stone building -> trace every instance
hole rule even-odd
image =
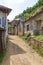
[[[35,31],[39,32],[39,34],[43,34],[43,7],[40,7],[42,8],[38,9],[36,13],[29,18],[29,19],[25,21],[25,35],[28,31],[29,33],[30,31],[31,35],[35,34]]]

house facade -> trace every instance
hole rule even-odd
[[[13,19],[12,24],[14,28],[13,31],[14,29],[14,34],[17,35],[22,36],[20,35],[24,35],[24,23],[23,19],[19,18],[18,18],[14,20]]]
[[[16,19],[17,23],[16,27],[17,25],[17,33],[19,36],[24,35],[24,23],[23,19],[19,18],[20,19]]]
[[[39,33],[39,34],[43,34],[43,8],[40,8],[32,17],[31,15],[31,19],[30,17],[26,22],[25,20],[25,34],[29,32],[31,33],[31,35],[35,34],[35,31]]]
[[[13,27],[13,34],[21,36],[22,35],[26,34],[27,33],[31,33],[31,35],[34,35],[36,33],[43,34],[43,7],[39,8],[41,9],[38,9],[36,13],[29,18],[29,19],[25,21],[21,18],[18,18],[12,21],[12,23],[11,23]]]
[[[11,10],[11,9],[8,8],[4,6],[0,5],[0,54],[5,47],[6,49],[6,40],[8,33],[8,24],[7,17],[9,14]]]

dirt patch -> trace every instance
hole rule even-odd
[[[30,47],[26,45],[24,41],[17,36],[9,36],[9,40],[7,48],[8,46],[7,51],[7,52],[2,64],[3,65],[43,65],[43,58],[39,56],[35,51],[34,53],[34,50],[30,48]]]

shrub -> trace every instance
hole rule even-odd
[[[22,36],[22,39],[25,40],[29,39],[31,35],[30,33],[25,34],[27,35]]]
[[[27,33],[25,39],[27,39],[32,35],[30,33]]]
[[[34,35],[39,35],[40,33],[38,29],[34,30]]]
[[[32,47],[37,53],[43,57],[43,51],[41,51],[39,47],[34,45],[32,45]]]
[[[1,54],[0,52],[0,64],[1,64],[6,53],[6,49],[5,48]]]

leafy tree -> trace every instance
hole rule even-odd
[[[42,6],[43,6],[43,0],[38,0],[38,2],[32,7],[27,7],[27,9],[25,10],[20,14],[14,17],[16,18],[23,17],[25,20],[32,16],[37,10],[39,8]]]
[[[8,30],[9,28],[10,30],[14,27],[13,26],[9,24],[8,26]]]
[[[25,12],[24,17],[25,20],[31,17],[31,14],[26,13]]]

